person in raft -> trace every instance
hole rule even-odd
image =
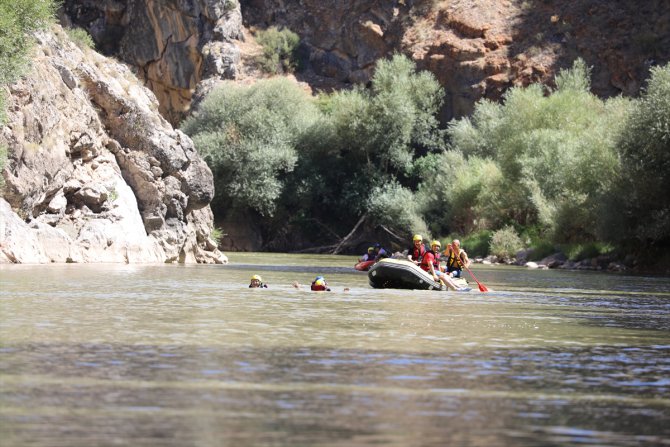
[[[460,241],[457,239],[453,239],[452,244],[448,244],[443,254],[446,256],[446,272],[452,277],[457,278],[461,277],[463,268],[468,268],[470,264],[470,261],[465,251],[460,248]]]
[[[380,243],[375,243],[373,248],[374,250],[374,261],[378,261],[389,256],[388,252],[382,247]]]
[[[423,244],[423,240],[421,234],[415,234],[413,237],[413,245],[409,248],[408,253],[407,259],[412,262],[416,265],[420,264],[422,259],[426,252],[426,248]]]
[[[257,275],[253,275],[250,281],[249,288],[267,288],[268,286],[262,282],[262,280],[261,276]]]
[[[362,262],[375,260],[375,256],[376,256],[375,252],[375,248],[371,246],[372,247],[368,247],[367,252],[367,253],[362,256],[359,260],[359,262]]]
[[[331,290],[328,286],[328,284],[323,276],[317,276],[313,282],[311,284],[311,290],[314,291],[331,291]]]
[[[434,281],[439,282],[444,288],[448,287],[456,291],[468,291],[472,289],[468,287],[460,287],[452,280],[448,274],[443,271],[440,265],[440,254],[441,244],[438,240],[434,240],[431,242],[430,249],[424,255],[420,264],[421,268],[432,275]]]

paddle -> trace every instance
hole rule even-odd
[[[489,291],[487,287],[478,281],[478,280],[475,276],[470,269],[463,264],[460,259],[460,258],[459,254],[458,256],[454,256],[461,268],[465,268],[472,277],[476,282],[478,285],[480,291],[483,292],[487,292]]]

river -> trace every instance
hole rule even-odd
[[[380,290],[369,288],[366,274],[352,270],[354,257],[231,253],[228,266],[59,265],[37,266],[0,266],[0,443],[3,447],[180,446],[571,446],[670,446],[670,278],[584,272],[526,270],[522,268],[474,265],[473,271],[491,292],[455,292]],[[294,280],[307,285],[318,273],[325,276],[333,291],[315,292],[290,286]],[[248,289],[249,277],[261,274],[269,289]]]

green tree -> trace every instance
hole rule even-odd
[[[182,126],[184,131],[193,138],[195,144],[214,172],[218,206],[224,209],[230,207],[241,209],[251,209],[265,216],[273,216],[288,173],[293,170],[298,157],[296,146],[301,137],[318,117],[318,111],[309,97],[294,83],[285,79],[275,79],[259,82],[249,88],[228,84],[215,90],[204,100],[196,114],[186,120]]]
[[[371,194],[383,186],[396,182],[411,194],[418,181],[415,175],[414,164],[423,154],[438,151],[446,146],[436,117],[442,103],[443,92],[439,84],[431,74],[416,71],[414,63],[404,56],[396,55],[390,59],[379,61],[369,89],[359,86],[351,90],[337,92],[320,98],[319,103],[323,116],[305,139],[300,163],[299,178],[302,186],[296,196],[301,197],[302,203],[328,203],[327,210],[338,220],[341,227],[350,226],[371,207],[377,207],[374,202],[387,196]],[[382,224],[377,218],[383,214],[371,213],[371,224]],[[409,207],[415,201],[413,196],[407,198]],[[319,214],[319,207],[313,207],[312,214]],[[394,228],[400,232],[405,230]]]
[[[621,239],[631,239],[644,247],[653,246],[667,246],[670,242],[670,199],[667,194],[670,189],[670,63],[664,66],[652,68],[649,82],[640,100],[636,102],[623,131],[620,147],[622,164],[620,186],[620,194],[617,198],[620,212],[626,223],[624,227],[629,230],[627,234],[616,234]]]
[[[465,168],[468,173],[463,180],[452,177],[452,182],[466,182],[467,177],[473,176],[487,182],[488,187],[477,190],[476,197],[470,197],[473,215],[486,216],[492,230],[507,222],[526,226],[541,225],[546,235],[557,241],[593,240],[600,237],[598,224],[605,200],[613,187],[619,167],[616,146],[620,132],[620,123],[625,119],[630,102],[619,98],[604,102],[589,92],[589,71],[583,61],[577,60],[570,70],[562,70],[556,78],[556,88],[547,95],[543,86],[537,84],[524,88],[513,88],[507,92],[501,105],[485,101],[477,105],[472,118],[453,122],[448,129],[452,149],[459,149],[473,164]],[[499,166],[500,175],[487,181],[476,171],[482,166],[477,157],[492,161]],[[453,196],[444,200],[452,201]]]
[[[376,187],[372,190],[367,203],[367,209],[370,214],[377,223],[398,230],[401,234],[418,233],[428,235],[428,229],[418,210],[418,205],[414,199],[414,194],[409,189],[402,187],[397,181]]]

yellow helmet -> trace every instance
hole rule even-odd
[[[262,280],[261,276],[257,275],[254,275],[251,277],[251,281],[258,280],[260,282],[262,282]]]
[[[440,247],[441,249],[441,244],[439,240],[433,240],[431,243],[431,247],[434,246]]]
[[[367,251],[370,252],[370,251],[374,251],[374,247],[368,247]]]
[[[325,281],[321,279],[317,279],[314,283],[314,285],[319,286],[325,286]]]
[[[422,241],[423,239],[421,235],[419,234],[415,234],[413,237],[413,241]]]

